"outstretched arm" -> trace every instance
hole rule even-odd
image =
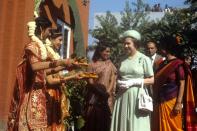
[[[68,76],[61,78],[55,78],[51,75],[46,76],[46,80],[49,85],[52,85],[57,84],[66,83],[66,81],[73,79],[82,79],[82,77],[80,75],[83,73],[81,72]]]
[[[66,60],[60,60],[49,62],[40,62],[32,63],[31,66],[33,71],[36,71],[45,69],[54,68],[60,66],[62,66],[66,68],[72,66],[72,62],[73,64],[72,60],[68,59],[64,59]]]

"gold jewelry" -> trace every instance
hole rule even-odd
[[[57,65],[57,61],[53,61],[49,63],[49,67],[52,68],[56,67]]]

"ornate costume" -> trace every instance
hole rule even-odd
[[[44,70],[40,70],[34,72],[31,67],[31,64],[44,61],[41,57],[41,51],[38,45],[38,43],[34,42],[32,42],[26,46],[25,50],[25,54],[22,62],[18,65],[17,70],[17,78],[16,85],[14,91],[14,96],[11,103],[10,112],[8,120],[8,129],[11,130],[21,130],[25,131],[32,130],[46,130],[47,126],[47,117],[46,106],[46,102],[45,91],[46,93],[44,74]]]

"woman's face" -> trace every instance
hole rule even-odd
[[[126,52],[129,54],[131,54],[137,50],[133,41],[133,39],[128,37],[129,38],[125,38],[124,43],[123,42]]]
[[[55,50],[59,50],[61,46],[63,38],[62,36],[59,36],[53,39],[52,40],[53,46]]]
[[[51,33],[50,34],[51,27],[49,27],[41,31],[41,35],[43,40],[44,40],[49,37]]]
[[[106,49],[101,52],[100,53],[101,58],[104,60],[108,60],[110,55],[110,48],[108,46]]]

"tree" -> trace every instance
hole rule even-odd
[[[111,54],[111,58],[115,65],[118,65],[118,63],[122,55],[123,56],[124,54],[123,47],[119,38],[120,34],[129,29],[135,29],[139,31],[140,31],[144,28],[141,26],[148,22],[148,19],[144,17],[146,17],[146,13],[144,12],[145,8],[145,4],[143,4],[142,0],[138,0],[137,3],[132,3],[135,8],[133,9],[137,11],[138,12],[133,12],[130,5],[128,1],[126,3],[124,11],[121,12],[121,20],[120,25],[118,22],[115,16],[110,13],[112,12],[107,11],[105,16],[98,16],[96,17],[100,24],[100,27],[97,27],[97,28],[90,31],[90,32],[94,38],[95,38],[99,41],[98,44],[106,43],[110,45],[112,47],[111,50],[112,50]]]
[[[118,62],[116,55],[123,53],[121,48],[122,48],[120,44],[119,36],[121,31],[120,27],[118,25],[117,19],[110,13],[112,12],[107,11],[105,16],[96,16],[96,17],[100,23],[101,26],[91,31],[92,36],[98,40],[99,40],[98,44],[102,44],[103,43],[107,44],[112,47],[112,55],[111,57],[113,62],[116,63]]]
[[[97,16],[97,18],[101,25],[102,26],[98,27],[91,32],[93,37],[99,40],[99,41],[102,45],[102,41],[104,41],[112,46],[112,50],[111,57],[113,62],[117,65],[118,62],[120,58],[120,56],[124,55],[124,54],[121,42],[119,39],[119,35],[123,32],[129,29],[134,29],[140,32],[142,36],[142,43],[143,43],[151,39],[156,40],[154,41],[159,41],[161,37],[163,37],[167,35],[172,35],[178,39],[180,40],[180,44],[185,45],[187,46],[190,41],[195,39],[197,39],[193,37],[191,38],[192,35],[195,36],[193,32],[194,31],[192,23],[193,21],[194,13],[189,9],[185,9],[173,10],[173,12],[167,12],[161,20],[158,20],[150,21],[147,15],[148,12],[145,12],[146,4],[144,4],[142,0],[138,0],[137,3],[131,3],[134,7],[133,11],[128,1],[126,2],[124,10],[121,13],[121,19],[120,24],[118,24],[117,19],[109,12],[107,12],[106,16]]]

